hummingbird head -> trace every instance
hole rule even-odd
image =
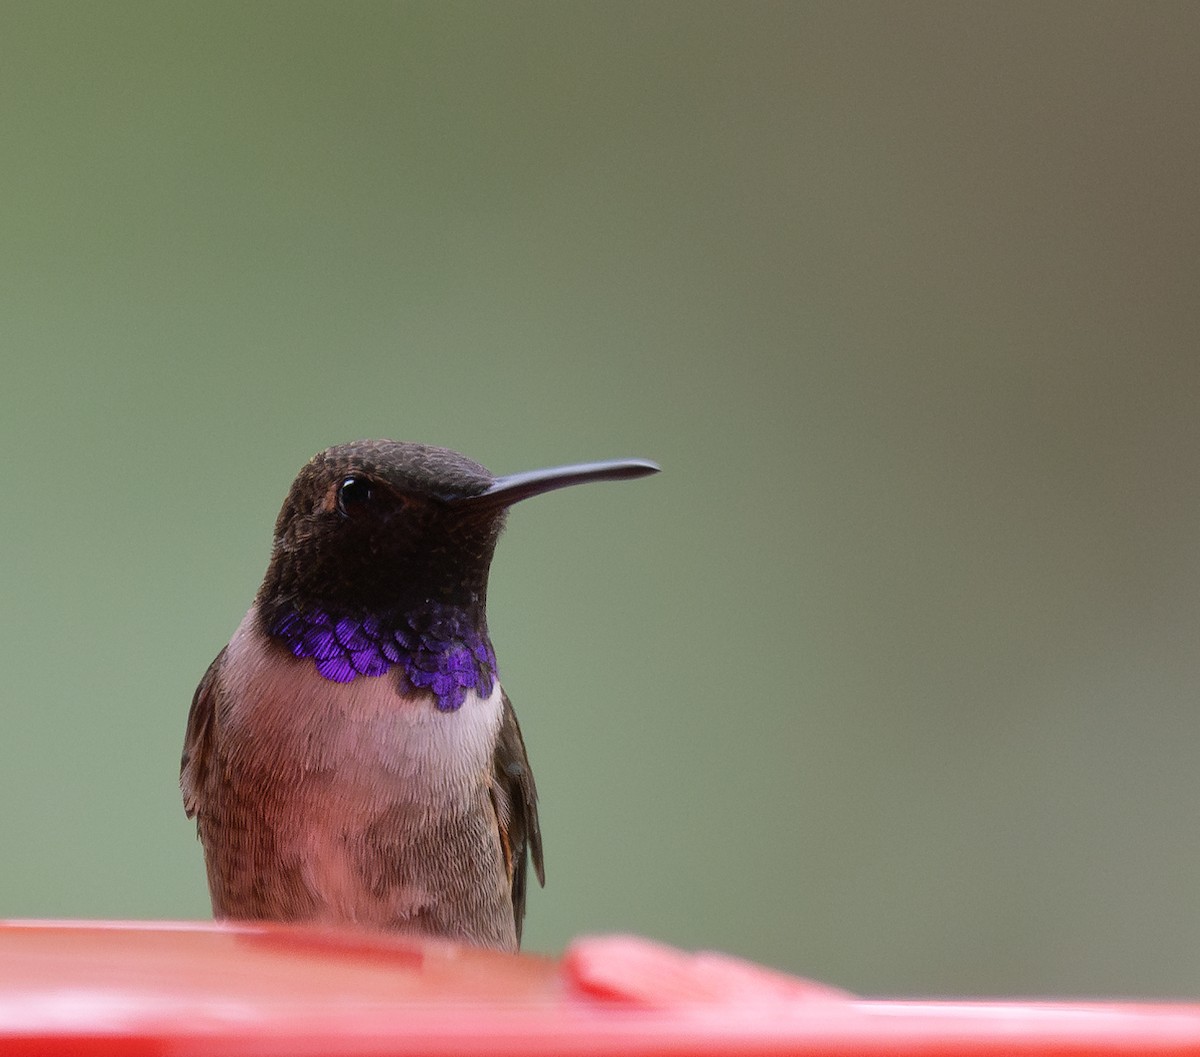
[[[658,471],[657,465],[640,459],[569,466],[499,477],[455,451],[416,443],[381,440],[352,442],[316,454],[298,474],[278,516],[269,566],[256,600],[266,629],[286,642],[297,656],[314,657],[323,676],[340,680],[381,673],[404,658],[419,686],[424,664],[443,665],[474,655],[472,665],[495,669],[486,634],[486,592],[491,560],[509,508],[516,501],[558,488],[589,481],[638,477]]]
[[[271,559],[259,600],[367,611],[406,608],[433,601],[468,609],[483,608],[491,556],[504,522],[505,509],[473,511],[457,501],[484,493],[495,480],[485,468],[454,451],[420,444],[388,441],[359,441],[322,450],[305,465],[296,478],[277,518]]]
[[[639,459],[553,468],[497,478],[478,463],[452,450],[418,443],[368,439],[332,447],[313,456],[294,481],[276,522],[272,557],[259,597],[376,609],[436,602],[469,610],[484,608],[489,567],[509,506],[523,498],[586,481],[638,477],[658,471],[655,464]]]

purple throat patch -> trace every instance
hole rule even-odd
[[[289,612],[276,620],[269,631],[282,640],[296,657],[313,659],[318,672],[331,681],[345,683],[359,677],[377,677],[401,666],[410,686],[431,692],[440,711],[454,711],[461,707],[469,689],[486,698],[492,693],[497,672],[495,653],[485,633],[479,630],[461,609],[434,604],[412,612],[362,616],[340,616],[318,609]]]

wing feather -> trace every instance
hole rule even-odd
[[[492,797],[508,864],[517,937],[520,941],[525,910],[527,862],[531,858],[540,885],[545,883],[542,843],[537,812],[537,792],[518,721],[507,695],[503,693],[503,713],[494,758]]]
[[[214,732],[219,671],[224,661],[226,650],[222,649],[206,671],[197,688],[189,712],[181,762],[180,783],[186,815],[191,819],[202,809],[207,783],[207,773],[215,751]]]

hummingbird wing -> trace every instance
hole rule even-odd
[[[193,818],[201,806],[200,800],[205,789],[208,768],[212,754],[212,744],[219,672],[225,659],[226,649],[222,649],[207,669],[196,690],[189,712],[181,763],[180,784],[187,818]]]
[[[531,857],[539,883],[544,886],[545,881],[541,835],[538,821],[536,788],[517,718],[506,693],[502,691],[503,713],[495,751],[491,792],[509,871],[517,939],[520,940],[525,909],[527,856]]]

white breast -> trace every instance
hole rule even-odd
[[[224,714],[217,718],[224,743],[254,769],[264,768],[281,775],[333,778],[342,796],[379,794],[394,804],[398,794],[412,804],[440,802],[473,796],[490,773],[502,712],[501,690],[498,682],[486,700],[470,690],[462,707],[452,712],[438,711],[430,695],[402,696],[398,691],[398,672],[376,677],[361,676],[346,684],[321,678],[311,660],[296,658],[262,636],[252,608],[229,643],[224,672]]]

